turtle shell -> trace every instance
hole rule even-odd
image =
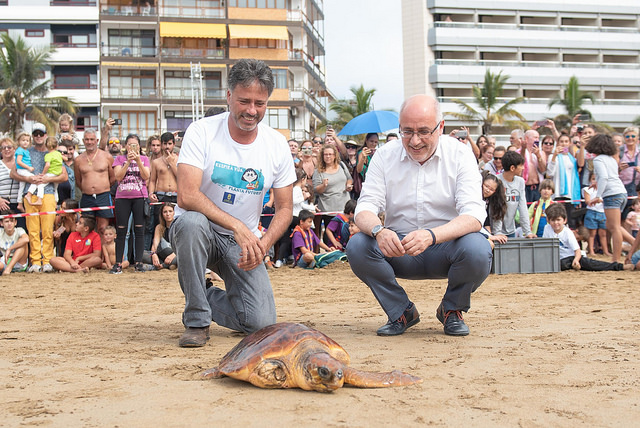
[[[218,369],[222,374],[234,377],[233,374],[242,371],[251,372],[258,364],[267,359],[277,359],[295,362],[298,357],[297,352],[308,351],[310,347],[319,352],[326,352],[345,365],[349,364],[350,358],[348,354],[339,344],[319,331],[298,323],[278,323],[266,327],[247,336],[225,355],[220,362]]]

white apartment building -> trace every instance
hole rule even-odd
[[[135,132],[142,138],[165,131],[184,130],[192,120],[192,93],[191,64],[199,64],[201,69],[204,107],[226,107],[226,84],[228,72],[238,58],[255,58],[263,60],[273,69],[276,83],[264,121],[288,137],[302,139],[313,135],[318,124],[325,120],[331,96],[325,84],[323,23],[323,0],[0,0],[0,30],[25,37],[32,44],[54,44],[58,49],[45,76],[53,78],[52,95],[67,95],[80,105],[82,114],[89,114],[87,119],[78,121],[82,131],[84,123],[97,127],[100,118],[120,118],[124,123],[113,132],[120,137]]]
[[[510,76],[504,91],[505,100],[524,95],[526,101],[515,108],[530,122],[564,113],[563,106],[547,107],[548,101],[560,92],[571,76],[577,76],[582,90],[592,92],[598,101],[593,105],[588,101],[584,104],[595,120],[607,123],[618,129],[624,128],[640,115],[640,2],[636,0],[621,0],[611,3],[594,0],[569,1],[463,0],[454,2],[439,0],[402,0],[405,97],[418,93],[428,93],[438,97],[442,105],[442,111],[460,111],[451,99],[455,98],[470,102],[472,85],[481,85],[487,68]],[[450,128],[467,125],[448,115],[447,124]]]
[[[98,45],[98,35],[99,15],[95,1],[14,0],[0,0],[0,32],[8,33],[12,37],[21,36],[29,46],[52,45],[57,49],[42,77],[46,80],[51,79],[51,90],[49,96],[66,96],[73,100],[79,107],[75,120],[76,129],[81,133],[83,129],[90,127],[98,127],[100,106],[99,71],[100,56]]]

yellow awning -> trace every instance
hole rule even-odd
[[[197,38],[226,38],[226,31],[225,24],[190,23],[176,22],[160,22],[160,37],[174,37]]]
[[[267,26],[245,25],[229,25],[230,38],[235,39],[253,38],[260,39],[267,39],[288,40],[288,34],[287,27],[281,26]]]

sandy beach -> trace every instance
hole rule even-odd
[[[640,395],[640,297],[638,272],[569,272],[529,275],[491,275],[473,296],[471,310],[465,317],[472,334],[465,338],[446,337],[434,315],[447,281],[401,281],[421,314],[421,322],[399,337],[379,338],[374,331],[387,320],[370,291],[352,273],[347,264],[338,263],[316,271],[284,268],[270,272],[280,321],[300,322],[318,329],[337,341],[350,353],[353,367],[382,371],[400,369],[425,379],[421,385],[384,389],[362,389],[346,387],[329,394],[295,390],[264,390],[234,379],[200,380],[200,373],[218,362],[243,336],[213,324],[211,341],[202,349],[182,349],[176,345],[183,328],[180,320],[184,302],[175,271],[114,275],[98,271],[87,274],[17,274],[0,279],[2,291],[0,303],[0,426],[171,427],[208,425],[253,427],[302,425],[315,427],[416,426],[512,426],[526,427],[631,426],[638,422]]]

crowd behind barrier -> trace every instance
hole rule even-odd
[[[87,271],[92,268],[121,269],[129,265],[139,271],[176,267],[177,263],[166,235],[173,217],[173,207],[177,202],[177,162],[180,144],[179,131],[151,136],[143,145],[135,134],[121,139],[111,136],[115,121],[107,118],[99,139],[96,131],[90,130],[81,141],[74,130],[71,115],[61,115],[54,137],[47,138],[47,127],[36,122],[31,133],[21,132],[13,139],[7,136],[0,138],[0,204],[2,267],[3,275],[15,272]],[[637,127],[630,126],[621,134],[598,134],[598,127],[575,116],[570,129],[558,131],[553,121],[538,121],[527,131],[517,129],[510,133],[509,144],[499,144],[493,136],[481,135],[474,141],[466,128],[452,131],[450,136],[473,151],[483,176],[483,195],[487,208],[486,235],[495,244],[518,236],[541,237],[549,221],[546,212],[550,205],[560,203],[565,207],[568,227],[586,255],[602,254],[611,257],[612,262],[640,268],[640,202],[637,195],[640,184],[640,148]],[[379,146],[398,138],[396,134],[388,134],[383,144],[376,133],[367,134],[362,142],[339,139],[332,128],[328,128],[324,140],[320,135],[305,141],[288,140],[298,177],[294,189],[294,217],[289,228],[264,260],[268,269],[286,266],[320,267],[316,259],[322,252],[339,252],[335,260],[342,260],[350,236],[354,234],[353,212],[371,160]],[[115,244],[109,231],[106,248],[98,241],[100,263],[70,247],[60,246],[60,237],[83,231],[95,224],[81,239],[102,241],[107,225],[116,225]],[[266,192],[260,226],[266,230],[276,209],[270,192]],[[64,208],[63,201],[80,201],[79,208]],[[83,216],[96,216],[96,222],[82,220]],[[301,226],[311,221],[311,232]]]

